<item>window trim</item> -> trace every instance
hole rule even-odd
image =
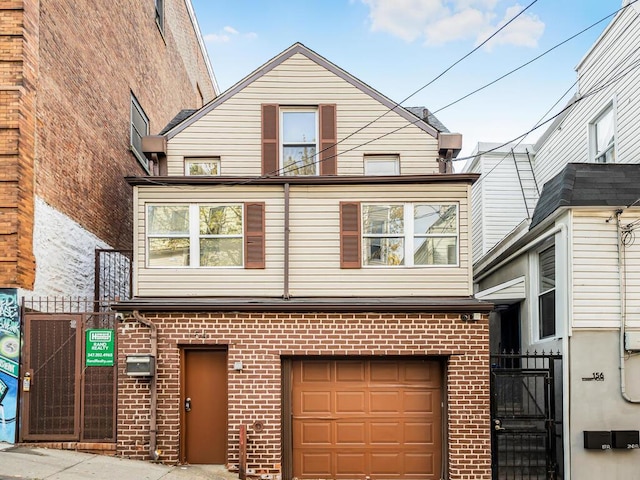
[[[149,161],[144,154],[140,147],[140,151],[135,147],[134,134],[139,137],[141,142],[143,137],[149,135],[150,125],[149,119],[133,92],[130,92],[130,149],[147,173],[151,173],[149,166]],[[134,121],[134,111],[137,111],[146,128],[146,132],[140,132],[139,133]]]
[[[280,126],[278,133],[279,137],[279,143],[278,147],[279,153],[279,171],[282,176],[320,176],[320,127],[319,122],[320,118],[318,106],[280,106],[278,113],[278,122]],[[285,144],[284,139],[285,130],[284,125],[284,115],[287,113],[296,113],[313,113],[315,118],[315,142],[297,143],[289,143]],[[301,146],[301,145],[310,146],[314,145],[315,153],[313,157],[313,165],[315,172],[310,175],[305,175],[297,173],[288,173],[285,164],[285,158],[284,151],[285,147],[290,145]],[[296,172],[297,169],[290,171]]]
[[[360,235],[361,248],[360,252],[361,258],[361,268],[458,268],[460,264],[460,206],[459,202],[441,202],[417,201],[415,202],[362,202],[360,206]],[[455,206],[456,212],[456,233],[441,233],[437,234],[421,233],[415,233],[414,218],[415,207],[420,205],[433,206],[439,206],[450,205]],[[377,205],[382,206],[403,206],[403,233],[386,235],[376,234],[366,234],[364,227],[364,215],[365,207]],[[415,259],[414,244],[416,238],[454,238],[456,241],[456,262],[449,264],[415,264]],[[366,254],[365,256],[366,238],[396,238],[402,237],[404,244],[404,260],[403,264],[397,265],[373,265],[365,263]]]
[[[613,99],[602,109],[599,112],[589,124],[589,158],[592,163],[616,163],[617,153],[617,127],[615,102]],[[597,141],[598,123],[610,113],[612,114],[613,132],[613,143],[601,152],[597,152]],[[610,155],[613,161],[607,161],[606,159]],[[605,161],[599,161],[602,157]]]
[[[204,202],[202,203],[145,203],[145,267],[150,269],[246,269],[246,204],[242,202]],[[204,235],[200,234],[199,213],[199,208],[205,206],[236,206],[240,207],[242,215],[242,221],[240,229],[241,233],[232,235]],[[241,243],[242,263],[238,265],[212,266],[200,266],[200,238],[241,238]],[[188,238],[189,242],[189,254],[190,258],[189,265],[180,266],[154,265],[150,265],[150,251],[149,238],[165,238],[167,237],[184,238]],[[184,207],[188,207],[189,215],[188,223],[189,227],[188,237],[183,234],[149,234],[150,227],[149,223],[150,217],[149,212],[151,207],[169,207],[167,206]]]
[[[154,5],[155,3],[155,21],[158,28],[164,37],[164,0],[155,0]]]

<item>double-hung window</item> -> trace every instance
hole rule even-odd
[[[362,265],[367,266],[413,266],[458,265],[458,209],[457,204],[400,203],[396,204],[362,204]]]
[[[147,266],[152,267],[229,267],[264,268],[264,204],[260,203],[239,204],[147,205]]]
[[[318,175],[317,143],[318,135],[318,115],[317,108],[284,108],[280,110],[281,120],[281,141],[282,175]]]
[[[555,245],[551,245],[546,247],[538,253],[538,312],[539,338],[544,338],[554,336],[556,332],[556,309],[555,302],[556,280],[555,255]]]
[[[610,163],[615,162],[615,133],[614,110],[612,104],[604,111],[598,117],[590,126],[590,138],[592,157],[593,161],[597,163]]]

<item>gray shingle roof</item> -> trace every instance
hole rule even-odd
[[[532,218],[530,229],[535,227],[559,208],[564,207],[593,206],[626,207],[637,201],[640,197],[640,164],[568,163],[561,172],[545,184]]]
[[[197,111],[196,109],[184,109],[179,112],[162,130],[158,135],[163,135],[177,125],[183,121]]]
[[[419,118],[424,120],[433,127],[437,129],[439,132],[450,133],[446,126],[434,115],[426,108],[421,106],[419,107],[403,107],[407,110]]]

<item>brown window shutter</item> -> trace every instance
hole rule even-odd
[[[336,104],[324,104],[319,106],[320,142],[320,175],[337,175],[337,149]]]
[[[250,269],[265,269],[265,202],[257,202],[255,203],[245,203],[245,268]]]
[[[262,143],[262,175],[278,175],[279,166],[278,153],[279,136],[278,129],[278,105],[274,104],[262,104],[262,111],[261,139]]]
[[[360,220],[360,203],[356,202],[340,202],[340,267],[344,269],[352,268],[356,269],[361,267],[361,243]]]

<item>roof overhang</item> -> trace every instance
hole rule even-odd
[[[116,311],[122,312],[131,311],[160,312],[279,312],[376,312],[399,313],[489,313],[493,308],[493,304],[470,297],[294,297],[287,299],[276,297],[137,297],[132,299],[119,302],[111,306]]]
[[[496,304],[512,304],[523,300],[526,298],[525,277],[521,276],[477,293],[474,295],[478,300],[490,301]]]

